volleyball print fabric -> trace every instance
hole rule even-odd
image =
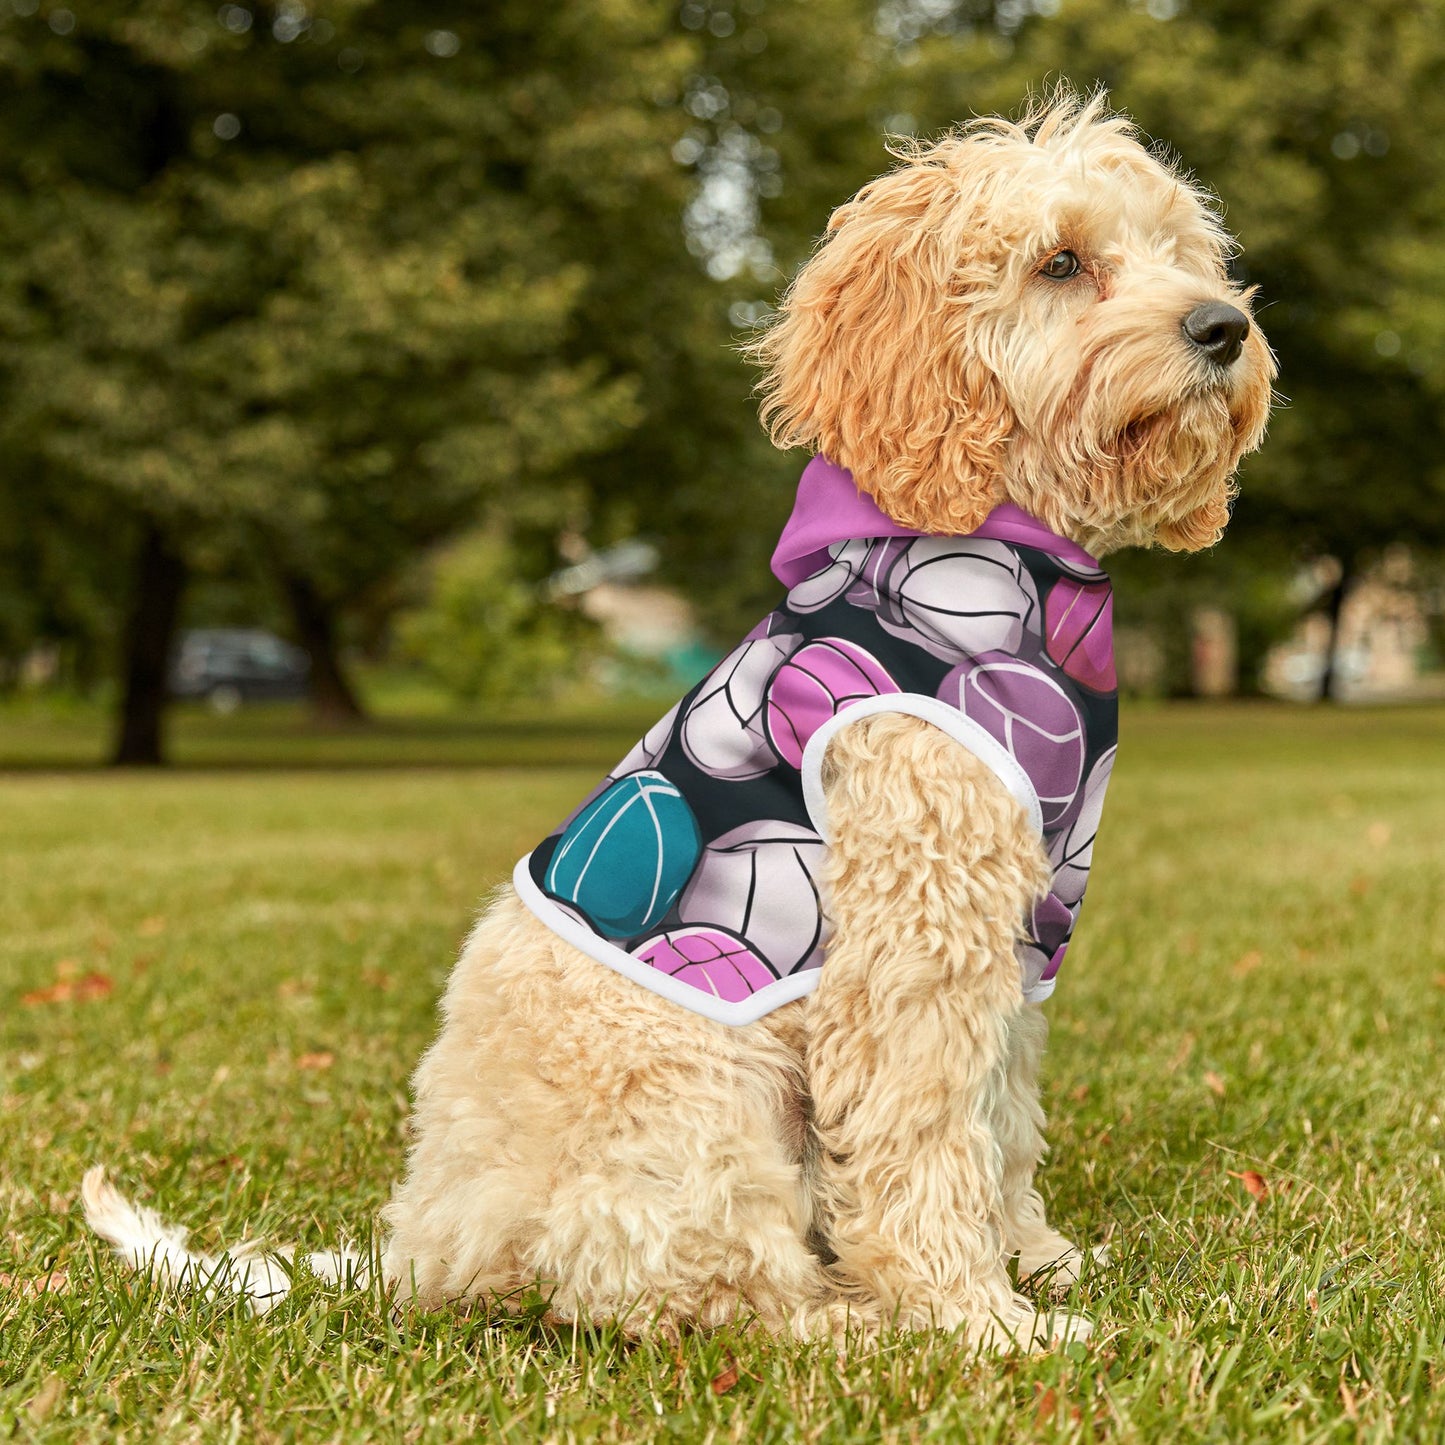
[[[1056,879],[1025,921],[1018,954],[1026,998],[1039,999],[1051,991],[1079,914],[1114,753],[1117,728],[1110,583],[1079,551],[1030,520],[1029,545],[1010,535],[951,538],[900,536],[846,538],[828,547],[782,602],[637,744],[569,819],[519,864],[514,880],[525,902],[569,941],[649,988],[725,1023],[748,1022],[815,987],[825,957],[830,925],[821,885],[827,846],[807,798],[821,796],[809,741],[857,708],[912,712],[938,724],[995,766],[1001,748],[1035,801]]]
[[[545,871],[546,891],[592,920],[599,932],[610,938],[630,937],[653,926],[666,915],[696,866],[701,850],[697,822],[678,789],[657,771],[642,771],[621,776],[570,821]]]
[[[882,665],[869,651],[842,637],[827,637],[804,644],[774,671],[767,686],[765,719],[767,734],[776,755],[794,769],[800,769],[806,743],[822,725],[851,703],[901,690]]]

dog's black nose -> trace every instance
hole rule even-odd
[[[1250,321],[1244,313],[1231,305],[1216,301],[1204,303],[1194,308],[1183,320],[1182,327],[1187,338],[1214,363],[1221,366],[1228,366],[1238,358],[1250,329]]]

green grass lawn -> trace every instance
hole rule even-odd
[[[1246,708],[1130,710],[1085,920],[1054,1001],[1046,1091],[1054,1148],[1043,1185],[1062,1229],[1113,1251],[1077,1292],[1098,1333],[1067,1356],[977,1361],[949,1337],[903,1337],[859,1359],[729,1334],[687,1341],[681,1352],[452,1312],[396,1319],[370,1291],[332,1292],[309,1279],[261,1321],[228,1304],[160,1297],[88,1242],[75,1211],[81,1171],[103,1159],[132,1194],[191,1227],[203,1248],[252,1232],[318,1247],[367,1230],[403,1160],[407,1072],[432,1033],[436,992],[479,900],[629,742],[641,715],[451,726],[439,720],[326,744],[281,721],[194,719],[177,740],[186,771],[154,776],[37,770],[0,776],[0,1437],[43,1440],[886,1440],[1437,1441],[1445,1439],[1445,1185],[1441,1042],[1445,1013],[1445,709],[1310,711]],[[0,757],[33,765],[84,760],[75,743],[23,720],[0,723]]]

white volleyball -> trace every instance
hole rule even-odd
[[[1027,643],[1036,646],[1040,635],[1039,602],[1033,579],[1014,550],[997,541],[926,538],[911,542],[898,556],[882,585],[888,596],[879,609],[879,621],[890,633],[918,644],[940,659],[956,663],[984,651],[1020,655]]]
[[[722,661],[706,678],[683,717],[680,729],[682,748],[693,765],[715,779],[741,781],[761,776],[777,765],[777,758],[763,730],[762,713],[767,687],[775,671],[802,643],[801,635],[790,633],[767,635],[768,620]]]
[[[828,549],[832,560],[823,568],[791,589],[787,599],[788,606],[795,612],[810,613],[819,610],[843,594],[857,578],[867,561],[873,543],[866,539],[854,539],[835,544]]]
[[[766,820],[737,827],[708,844],[677,906],[684,924],[718,926],[746,941],[781,977],[821,963],[825,931],[818,881],[826,848],[816,833],[807,828],[779,820]]]
[[[1069,828],[1055,838],[1049,853],[1055,869],[1052,892],[1067,905],[1074,906],[1082,899],[1092,861],[1092,852],[1102,813],[1106,791],[1116,754],[1116,748],[1110,747],[1093,765],[1084,786],[1081,805],[1077,816]]]

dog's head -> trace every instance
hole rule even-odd
[[[930,532],[968,533],[1006,499],[1098,553],[1134,543],[1193,550],[1213,544],[1226,526],[1236,464],[1263,438],[1274,371],[1272,354],[1249,314],[1249,298],[1226,275],[1231,243],[1209,198],[1138,141],[1131,126],[1096,97],[1086,103],[1064,92],[1037,106],[1021,123],[981,119],[932,144],[909,145],[898,165],[834,213],[825,240],[795,278],[775,320],[751,349],[765,369],[763,415],[779,446],[811,446],[846,468],[896,522]]]

